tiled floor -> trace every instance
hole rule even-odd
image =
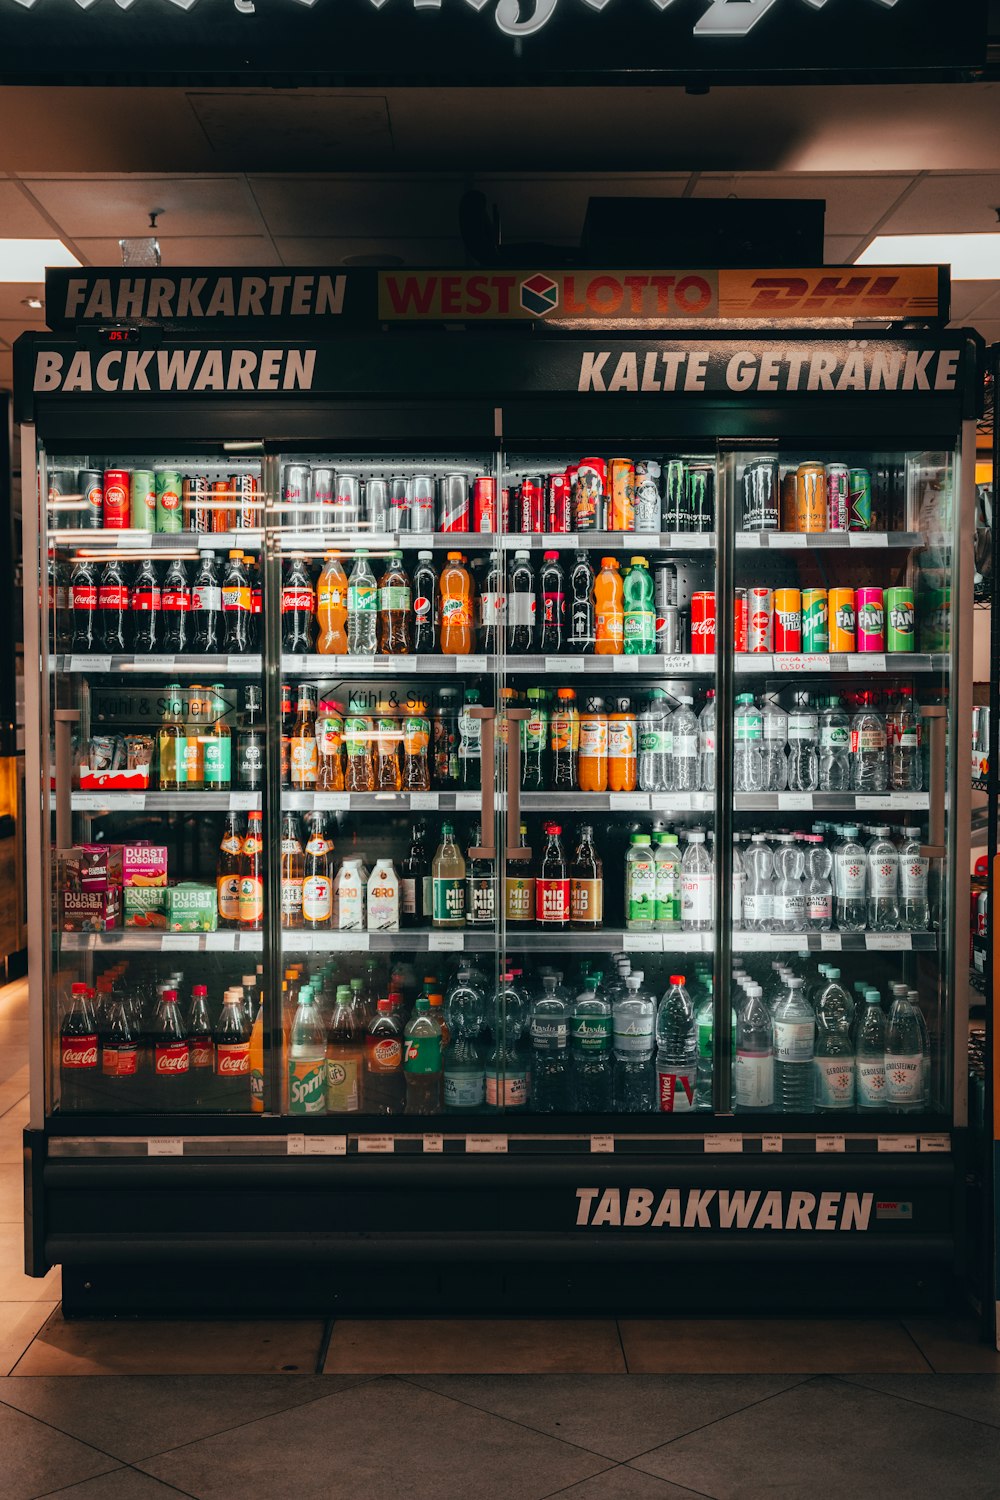
[[[398,1500],[680,1500],[700,1496],[716,1500],[822,1500],[825,1496],[885,1500],[919,1490],[969,1500],[1000,1500],[1000,1356],[980,1343],[971,1321],[924,1317],[901,1319],[351,1319],[297,1321],[65,1323],[59,1307],[59,1271],[38,1282],[22,1274],[20,1132],[27,1119],[25,985],[0,990],[0,1500],[168,1500],[179,1495],[202,1500]]]

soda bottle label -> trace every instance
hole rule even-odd
[[[556,712],[552,716],[550,725],[551,747],[553,751],[578,753],[579,748],[579,721],[578,716]]]
[[[462,921],[465,915],[465,880],[461,878],[433,876],[432,880],[433,908],[433,921]]]
[[[398,1071],[402,1067],[403,1059],[402,1041],[397,1036],[385,1036],[373,1038],[369,1036],[366,1046],[366,1064],[368,1072],[389,1073]]]
[[[846,1057],[814,1057],[815,1102],[817,1107],[830,1109],[839,1108],[851,1109],[854,1105],[854,1058]]]
[[[418,620],[429,619],[431,614],[432,600],[427,595],[418,594],[413,601],[413,610],[414,614]]]
[[[221,1078],[249,1078],[250,1070],[250,1046],[249,1039],[241,1041],[221,1042],[216,1045],[215,1054],[215,1067],[216,1075]]]
[[[288,1067],[288,1083],[289,1113],[294,1114],[319,1114],[325,1111],[325,1083],[326,1069],[325,1060],[317,1062],[313,1059],[290,1059]]]
[[[483,1074],[477,1071],[449,1073],[445,1070],[444,1079],[444,1103],[446,1108],[475,1110],[485,1102],[485,1079]]]
[[[858,1058],[857,1063],[857,1086],[858,1104],[870,1107],[884,1107],[886,1103],[886,1074],[884,1058]]]
[[[481,721],[472,717],[464,709],[459,717],[459,732],[460,736],[459,753],[460,759],[481,758]]]
[[[236,875],[227,875],[219,878],[217,883],[219,915],[226,921],[231,922],[237,921],[240,915],[239,880]]]
[[[344,606],[344,591],[340,584],[330,579],[325,580],[322,576],[317,584],[317,610],[327,610]]]
[[[348,590],[347,609],[351,613],[374,611],[377,609],[377,589],[374,581],[360,581],[358,582],[349,582]]]
[[[220,587],[216,585],[196,585],[192,588],[191,599],[192,609],[196,611],[209,612],[220,612],[222,605],[222,592]]]
[[[511,592],[508,598],[508,626],[533,626],[535,622],[536,610],[536,601],[533,593],[521,592]]]
[[[735,1059],[734,1078],[735,1100],[737,1107],[745,1109],[762,1109],[772,1106],[774,1101],[773,1067],[774,1061],[772,1055],[754,1056],[738,1052]]]
[[[712,920],[713,875],[709,872],[696,871],[685,874],[682,869],[681,882],[682,919],[689,922],[708,923]]]
[[[243,611],[248,613],[251,608],[251,591],[249,585],[234,584],[224,584],[221,589],[222,611],[227,612]]]
[[[529,877],[505,877],[506,914],[508,921],[532,921],[534,914],[534,880]]]
[[[244,924],[261,920],[263,915],[263,884],[259,877],[248,876],[240,879],[239,886],[239,895],[238,914],[240,922]]]
[[[629,860],[627,867],[627,916],[629,921],[652,920],[655,914],[656,886],[656,872],[655,863],[651,856],[636,860]]]
[[[138,1068],[138,1048],[133,1044],[105,1045],[102,1058],[102,1072],[105,1077],[130,1077],[136,1075]]]
[[[379,589],[379,607],[382,612],[409,612],[411,605],[411,592],[408,586],[392,585]]]
[[[207,738],[204,743],[204,780],[206,788],[227,783],[231,781],[231,738],[228,736]]]
[[[291,771],[293,782],[315,781],[318,769],[318,749],[315,737],[293,738],[291,742]]]
[[[430,743],[430,723],[429,719],[413,716],[407,716],[403,722],[403,739],[404,751],[407,756],[414,756],[426,754]]]
[[[359,1087],[360,1071],[358,1057],[346,1054],[340,1055],[329,1055],[327,1060],[326,1097],[327,1112],[333,1114],[358,1112],[360,1105],[360,1094]]]
[[[823,724],[820,729],[819,746],[825,749],[844,748],[848,747],[850,742],[850,732],[847,725],[835,725]]]
[[[570,617],[570,639],[575,642],[588,642],[593,639],[592,605],[589,596],[585,598],[574,598],[571,608]]]
[[[548,879],[536,878],[535,883],[536,912],[537,920],[541,923],[566,923],[570,916],[570,879]]]
[[[609,730],[608,721],[601,719],[587,719],[579,722],[579,757],[584,758],[594,758],[603,759],[607,757],[609,746]]]
[[[118,609],[123,610],[128,607],[128,588],[123,584],[115,583],[101,584],[98,591],[98,607],[102,609]]]
[[[565,609],[565,594],[561,591],[545,592],[543,596],[543,620],[546,625],[556,625],[562,621]]]
[[[79,584],[73,583],[70,587],[70,600],[72,609],[87,610],[97,609],[98,591],[96,584]]]
[[[186,590],[182,589],[164,588],[161,592],[161,604],[163,610],[186,612],[191,609],[191,594]]]
[[[502,1075],[494,1072],[487,1072],[485,1076],[485,1089],[486,1103],[492,1107],[503,1108],[522,1107],[526,1105],[528,1100],[528,1082],[526,1072]]]
[[[923,1057],[919,1055],[887,1055],[885,1059],[885,1075],[886,1103],[889,1107],[919,1102],[922,1094],[923,1066]]]
[[[608,754],[610,760],[627,759],[634,758],[636,754],[637,726],[633,720],[616,720],[608,723]]]
[[[571,882],[570,909],[571,920],[575,922],[586,922],[596,926],[603,921],[603,879],[579,879],[573,878]]]
[[[656,621],[655,614],[651,611],[630,611],[625,614],[623,625],[623,635],[626,647],[630,645],[639,647],[643,651],[652,651],[655,638],[655,629]]]
[[[302,891],[302,910],[304,919],[313,924],[324,924],[329,922],[332,912],[332,884],[327,876],[308,876],[303,882]]]
[[[692,1072],[673,1072],[657,1070],[658,1090],[660,1112],[679,1113],[692,1111],[694,1107],[694,1080]]]
[[[929,862],[927,858],[914,853],[901,858],[899,864],[901,891],[904,898],[922,898],[926,897]]]
[[[467,922],[476,925],[492,925],[495,919],[495,883],[491,875],[473,878],[469,883],[467,911]]]
[[[463,595],[446,597],[442,600],[441,611],[442,626],[455,627],[471,626],[471,600]]]
[[[311,589],[295,586],[282,588],[281,599],[281,609],[283,613],[302,611],[311,615],[314,610],[314,597]]]
[[[199,1033],[191,1038],[190,1067],[192,1071],[199,1069],[211,1070],[214,1066],[214,1048],[211,1036]]]
[[[422,1074],[437,1073],[441,1071],[441,1039],[439,1035],[422,1037],[412,1036],[406,1039],[403,1066],[405,1072],[411,1074]]]
[[[157,1077],[164,1077],[186,1075],[190,1067],[190,1050],[187,1041],[176,1041],[172,1039],[168,1041],[155,1043],[154,1052],[154,1070]]]
[[[485,592],[480,594],[478,604],[480,624],[486,628],[497,626],[502,622],[504,595],[497,592]]]
[[[61,1066],[63,1070],[97,1069],[98,1063],[98,1039],[96,1033],[61,1038]]]
[[[886,733],[884,727],[879,724],[871,724],[858,730],[852,729],[850,734],[851,744],[851,752],[856,755],[861,752],[884,752],[886,748]]]
[[[815,1024],[813,1020],[797,1022],[774,1022],[774,1056],[776,1061],[786,1063],[804,1063],[812,1060],[814,1048]]]
[[[286,919],[290,917],[301,915],[303,903],[303,893],[301,880],[283,878],[281,884],[281,909],[283,925],[289,925]]]

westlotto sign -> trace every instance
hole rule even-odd
[[[646,321],[759,319],[769,322],[824,318],[925,318],[947,315],[940,297],[937,266],[802,269],[716,270],[456,271],[384,272],[379,275],[378,310],[382,321],[475,321],[546,320],[559,323],[636,320]]]
[[[642,1187],[622,1188],[581,1187],[576,1190],[576,1227],[663,1230],[727,1230],[805,1232],[866,1232],[869,1227],[876,1195],[872,1193],[826,1191],[818,1193],[790,1190],[737,1190],[668,1188],[661,1192]]]

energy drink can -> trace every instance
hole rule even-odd
[[[409,517],[409,529],[413,532],[424,534],[433,533],[435,518],[434,505],[435,495],[432,475],[420,474],[414,476],[412,481],[407,481],[407,493]]]
[[[687,496],[687,464],[682,458],[664,459],[663,470],[664,477],[663,500],[663,527],[664,531],[679,532],[691,530],[686,510]]]
[[[488,476],[478,476],[473,483],[473,529],[478,533],[495,533],[497,528],[496,488],[495,478]]]
[[[802,595],[798,588],[782,588],[774,591],[773,605],[774,623],[774,652],[779,653],[797,653],[802,651]]]
[[[153,471],[133,470],[131,480],[130,513],[130,525],[132,529],[143,530],[151,532],[156,529],[156,503],[155,480]],[[187,512],[183,510],[179,529],[184,529]]]
[[[225,534],[232,530],[233,514],[232,500],[233,498],[232,483],[231,479],[220,479],[213,482],[211,487],[212,497],[211,516],[213,533]]]
[[[579,463],[572,501],[572,513],[573,529],[578,532],[585,531],[604,530],[607,484],[607,466],[604,460],[599,458],[586,458]]]
[[[686,501],[690,523],[689,529],[695,532],[710,532],[714,530],[715,518],[714,484],[715,476],[714,466],[709,464],[690,464],[687,469],[686,488]]]
[[[778,462],[776,458],[761,457],[748,460],[744,468],[741,482],[743,507],[742,530],[749,532],[777,531],[779,522],[779,493]]]
[[[659,463],[651,460],[637,462],[635,466],[634,493],[634,528],[636,532],[659,532],[661,523],[661,503],[659,486],[661,471]]]
[[[185,528],[197,534],[207,534],[212,530],[211,521],[210,488],[207,476],[196,473],[184,479],[182,487],[182,504]]]
[[[856,648],[856,623],[855,592],[852,588],[840,587],[829,590],[829,649],[831,653],[853,653]]]
[[[827,466],[827,530],[833,532],[844,532],[848,531],[849,513],[849,471],[846,465],[839,463],[832,463]]]
[[[103,475],[100,471],[80,470],[77,477],[78,490],[86,504],[85,510],[80,513],[81,517],[80,524],[87,529],[101,529],[103,524]],[[152,522],[146,524],[145,529],[152,529]],[[51,476],[50,478],[50,496],[51,494]]]
[[[248,470],[244,470],[233,476],[232,483],[235,494],[234,512],[236,525],[239,529],[246,530],[262,528],[263,520],[257,476]]]
[[[105,529],[128,529],[130,520],[130,503],[131,473],[126,470],[105,470],[104,474],[103,491],[103,525]]]
[[[444,476],[441,482],[438,517],[438,531],[448,533],[467,533],[470,529],[470,513],[468,481],[463,473],[452,473]]]
[[[818,461],[806,461],[799,465],[796,474],[796,499],[797,531],[810,533],[821,532],[827,530],[827,506],[825,465]]]
[[[828,591],[823,588],[816,587],[802,590],[802,651],[808,654],[826,654],[830,648],[828,617]]]
[[[781,519],[780,530],[787,532],[795,532],[799,531],[797,500],[797,475],[795,469],[789,469],[781,479]]]
[[[525,477],[518,488],[518,529],[521,534],[539,533],[543,532],[544,514],[544,493],[541,477]]]
[[[88,525],[81,510],[75,514],[59,505],[60,501],[66,500],[75,511],[74,501],[80,499],[83,489],[82,474],[66,469],[50,469],[48,475],[47,512],[47,522],[49,530]],[[97,530],[103,525],[103,512],[97,523]],[[103,495],[102,491],[102,513],[103,509]]]
[[[290,463],[283,466],[282,473],[282,510],[283,524],[294,529],[303,529],[310,524],[308,517],[311,492],[311,471],[309,465]]]
[[[890,652],[905,652],[914,650],[915,624],[914,593],[910,587],[895,587],[884,591],[884,607],[886,627],[886,649]]]
[[[183,485],[181,475],[176,471],[164,468],[155,470],[155,493],[156,531],[162,533],[180,533],[183,529],[183,519],[181,504]]]
[[[614,458],[610,461],[609,470],[610,510],[609,530],[621,532],[632,532],[635,528],[635,509],[634,504],[635,482],[635,467],[630,459]]]
[[[741,587],[736,587],[734,594],[734,653],[746,653],[748,648],[748,589]]]
[[[357,531],[361,521],[360,476],[356,474],[338,472],[333,490],[333,500],[328,512],[330,529],[336,532]]]
[[[391,531],[400,531],[409,529],[408,490],[406,478],[400,476],[392,476],[389,481],[389,518],[390,524],[387,529]]]
[[[876,587],[866,587],[856,590],[857,622],[857,652],[876,652],[880,653],[885,651],[885,615],[883,589]]]
[[[326,466],[317,466],[312,469],[312,501],[314,510],[320,512],[315,518],[321,527],[325,524],[335,502],[336,476],[334,469]]]
[[[384,477],[376,476],[368,479],[365,488],[365,503],[371,532],[374,536],[389,533],[395,530],[391,520],[390,485]]]
[[[871,479],[869,470],[858,468],[849,470],[849,530],[853,532],[869,532],[872,527],[872,504]]]
[[[774,639],[773,626],[773,592],[767,587],[750,587],[747,591],[747,652],[755,654],[772,652]]]
[[[569,533],[571,529],[571,509],[570,492],[567,474],[563,472],[550,474],[547,481],[547,497],[546,530],[552,534],[562,534]]]

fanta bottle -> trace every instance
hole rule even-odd
[[[623,653],[624,618],[623,601],[623,587],[618,561],[612,557],[604,557],[601,561],[601,568],[594,585],[595,621],[595,654],[619,655]]]
[[[463,563],[462,553],[450,551],[439,578],[440,618],[440,649],[443,654],[467,655],[473,651],[473,587],[470,573]]]
[[[316,650],[319,654],[331,654],[338,655],[347,653],[347,576],[338,558],[329,554],[317,583],[317,596],[316,614],[319,631]]]

